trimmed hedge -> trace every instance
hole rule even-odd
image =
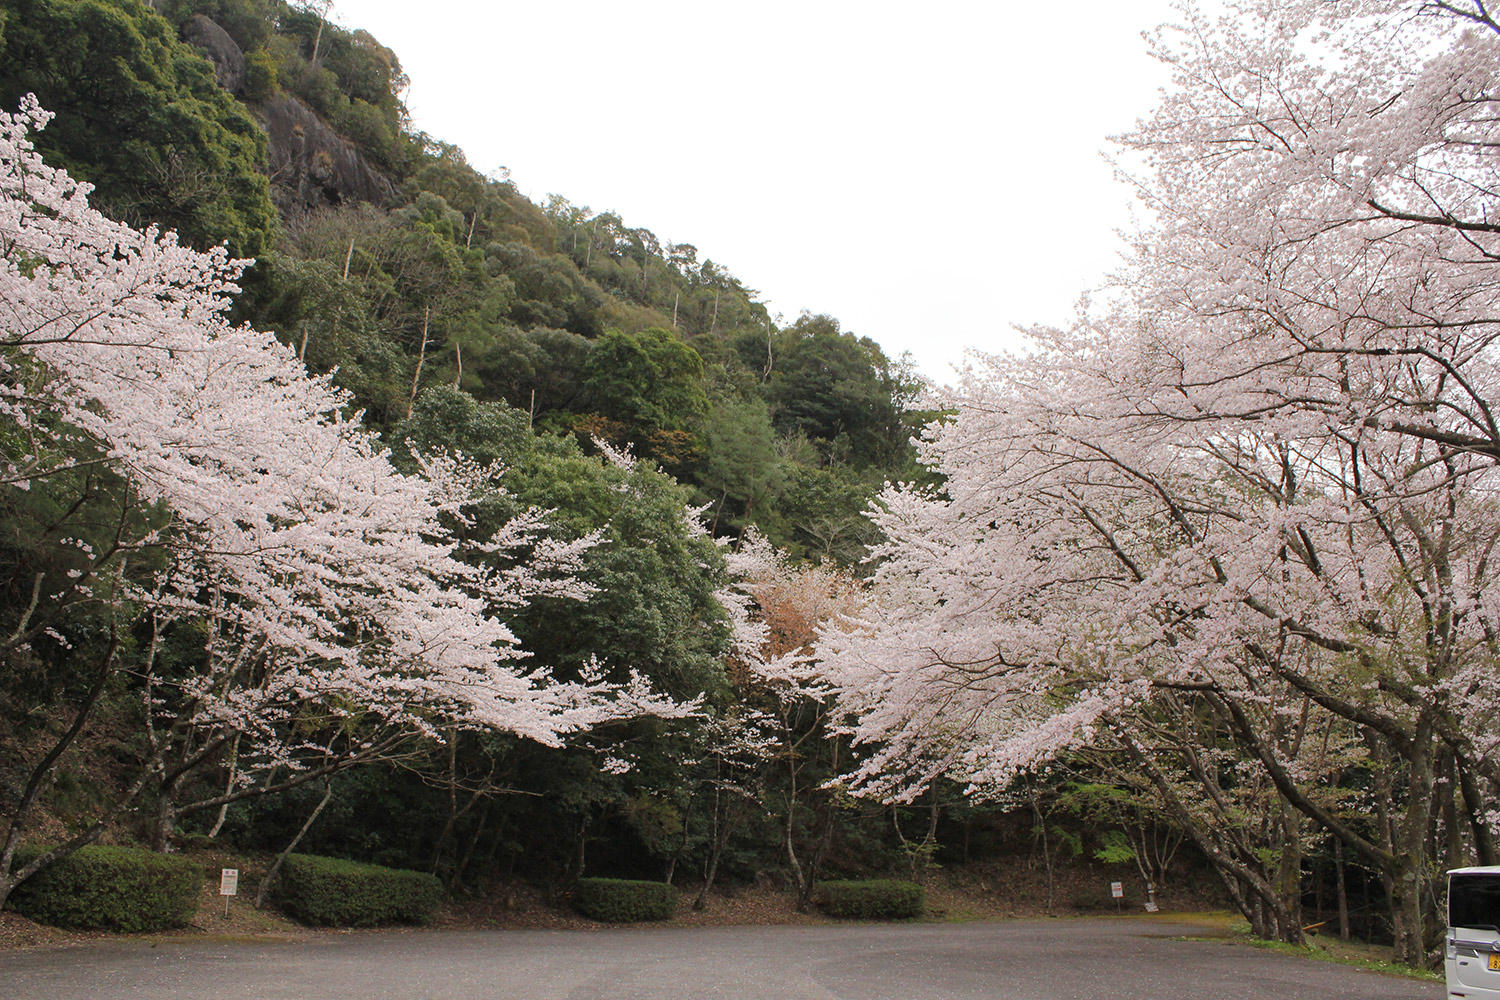
[[[288,915],[305,924],[317,926],[369,926],[391,923],[428,923],[445,895],[440,880],[428,873],[396,869],[313,855],[291,854],[284,861],[277,881],[276,896],[278,904]]]
[[[824,909],[833,916],[867,919],[897,919],[917,917],[923,913],[925,902],[925,890],[920,886],[910,882],[891,880],[863,880],[859,881],[832,881],[820,883]]]
[[[604,878],[583,878],[576,883],[572,895],[572,905],[579,912],[595,920],[611,922],[632,922],[667,919],[675,914],[678,898],[678,890],[670,884],[658,882]]]
[[[6,905],[34,921],[64,927],[102,929],[126,932],[152,931],[184,926],[196,915],[203,878],[202,869],[191,861],[136,848],[88,845],[38,871],[15,889]],[[17,852],[15,865],[24,865],[43,853],[44,848],[27,848]]]

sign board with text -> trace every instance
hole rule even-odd
[[[1110,883],[1111,893],[1112,897],[1118,899],[1123,898],[1123,883],[1118,881]]]
[[[229,896],[237,895],[238,869],[226,868],[221,870],[220,895]]]

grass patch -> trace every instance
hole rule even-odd
[[[1252,937],[1248,925],[1241,918],[1227,924],[1224,934],[1185,936],[1181,940],[1240,945],[1287,955],[1343,965],[1377,973],[1421,981],[1443,982],[1442,971],[1422,969],[1395,962],[1389,958],[1389,949],[1381,946],[1313,935],[1304,946]]]

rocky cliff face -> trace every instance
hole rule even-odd
[[[227,32],[215,22],[201,14],[195,14],[183,25],[181,32],[183,40],[202,51],[215,66],[217,80],[220,86],[236,96],[243,94],[247,78],[245,57],[239,46]]]
[[[335,132],[304,104],[289,95],[279,94],[256,109],[269,137],[268,149],[269,171],[273,186],[273,196],[284,212],[354,202],[385,203],[395,196],[395,188],[391,181],[371,166],[357,148]]]
[[[340,136],[308,107],[288,94],[280,93],[258,106],[252,106],[268,136],[268,170],[275,202],[284,213],[350,202],[386,203],[396,194],[393,183],[369,163],[357,147]],[[238,97],[244,94],[247,77],[245,55],[229,34],[214,21],[198,13],[182,25],[182,37],[214,62],[218,84]]]

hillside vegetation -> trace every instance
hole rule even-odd
[[[902,408],[916,387],[911,369],[822,314],[780,323],[746,284],[699,249],[558,196],[536,205],[504,178],[475,171],[459,148],[416,130],[399,98],[407,82],[396,53],[366,32],[343,28],[313,6],[255,0],[5,0],[0,5],[0,109],[31,93],[56,118],[30,136],[47,162],[92,185],[91,205],[127,225],[175,230],[188,245],[250,258],[232,318],[272,332],[314,373],[326,373],[404,473],[423,473],[414,453],[454,452],[505,468],[492,493],[451,526],[464,545],[543,510],[551,537],[582,552],[572,570],[590,596],[541,592],[502,613],[535,676],[620,683],[634,670],[666,697],[704,700],[696,720],[635,719],[548,745],[518,734],[417,716],[402,728],[331,705],[280,706],[274,745],[205,715],[185,683],[208,664],[232,686],[245,682],[223,650],[249,647],[241,625],[230,643],[213,612],[164,624],[146,602],[81,599],[67,580],[158,573],[164,561],[126,558],[111,537],[149,538],[168,524],[122,474],[76,475],[66,469],[4,494],[0,625],[16,634],[0,689],[0,760],[17,816],[9,844],[101,837],[166,847],[208,834],[251,849],[284,849],[314,815],[299,849],[436,872],[460,891],[503,873],[561,886],[582,873],[744,879],[794,863],[803,900],[825,863],[850,873],[910,868],[910,845],[882,806],[857,807],[821,786],[848,750],[829,731],[825,706],[733,670],[723,551],[751,529],[792,557],[826,565],[822,586],[842,589],[873,535],[862,511],[886,479],[921,479],[909,440],[920,420]],[[787,625],[783,641],[807,642],[817,618]],[[924,865],[936,850],[935,825],[919,843]],[[601,454],[601,448],[632,450],[637,462]],[[95,555],[82,570],[73,538]]]

